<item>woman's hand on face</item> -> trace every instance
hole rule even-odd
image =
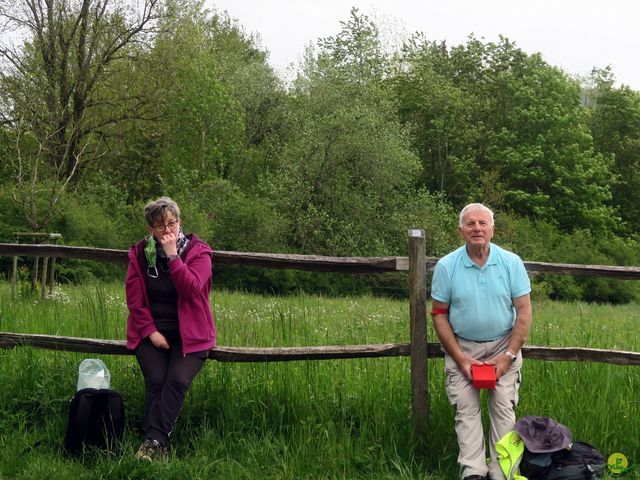
[[[157,331],[153,332],[150,336],[149,334],[149,339],[154,346],[159,349],[163,349],[168,350],[169,348],[169,344],[164,335]]]
[[[164,252],[167,256],[177,255],[177,243],[178,237],[174,232],[169,232],[164,234],[160,239],[160,243],[162,248]]]

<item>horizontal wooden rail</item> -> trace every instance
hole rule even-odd
[[[326,346],[257,348],[245,347],[229,347],[219,346],[209,352],[209,359],[227,362],[263,362],[334,359],[400,356],[409,356],[409,344],[379,344],[372,345]],[[11,348],[22,346],[53,350],[88,353],[115,355],[130,355],[134,353],[127,349],[125,340],[111,340],[37,334],[25,334],[6,332],[0,332],[0,348]]]
[[[565,275],[597,276],[631,280],[640,280],[640,267],[622,266],[594,265],[562,264],[524,261],[525,267],[529,274],[540,274],[547,273]]]
[[[67,246],[43,244],[20,244],[0,243],[0,256],[34,256],[47,257],[68,258],[84,260],[91,260],[105,262],[113,262],[126,264],[128,260],[126,250],[110,249],[87,247]]]
[[[362,358],[410,356],[410,344],[375,344],[367,345],[289,347],[260,348],[250,347],[231,347],[219,346],[209,352],[209,359],[225,362],[268,362]],[[127,349],[125,340],[90,339],[86,338],[36,334],[25,334],[6,332],[0,332],[0,348],[12,348],[22,346],[53,350],[98,354],[121,355],[130,355],[134,353]],[[523,356],[530,359],[560,361],[582,361],[624,365],[640,365],[640,352],[570,347],[556,347],[526,346],[522,348]],[[443,357],[443,351],[439,343],[428,343],[428,357]]]
[[[215,251],[213,258],[214,265],[246,265],[270,268],[349,273],[369,273],[403,271],[408,271],[408,257],[337,257],[308,255],[221,251]],[[128,260],[127,250],[106,249],[100,248],[68,246],[14,244],[0,243],[0,256],[33,256],[67,258],[108,262],[113,262],[126,264]]]
[[[313,271],[352,273],[375,273],[399,271],[408,271],[408,257],[336,257],[309,255],[222,251],[214,251],[213,265],[247,265],[267,268],[290,269]],[[127,250],[122,250],[85,247],[50,245],[36,245],[0,243],[0,256],[33,256],[67,258],[108,262],[127,263]],[[545,273],[567,275],[601,276],[621,279],[640,280],[640,267],[593,265],[560,264],[524,261],[528,273],[533,275]],[[427,257],[426,262],[427,270],[432,271],[439,258]]]
[[[277,254],[246,252],[220,251],[214,251],[213,264],[231,264],[283,269],[292,269],[329,272],[356,273],[369,273],[403,271],[408,271],[408,257],[338,257],[292,254]]]

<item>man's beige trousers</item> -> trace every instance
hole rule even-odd
[[[472,382],[462,374],[454,360],[445,353],[446,390],[450,402],[456,409],[455,426],[459,447],[458,460],[461,478],[473,475],[486,476],[488,472],[492,480],[501,480],[505,478],[498,462],[495,445],[504,435],[513,429],[516,421],[514,409],[518,402],[518,392],[520,384],[520,371],[522,364],[522,356],[518,351],[518,357],[509,370],[498,381],[495,389],[487,390],[490,423],[489,438],[489,447],[490,461],[488,465],[482,424],[480,390],[473,387]],[[475,342],[457,338],[458,343],[464,352],[481,361],[486,361],[507,350],[510,334],[497,340],[488,342]]]

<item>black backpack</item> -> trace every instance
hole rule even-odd
[[[125,408],[122,396],[114,390],[106,389],[85,388],[77,391],[70,401],[69,415],[64,444],[66,451],[71,454],[77,454],[81,452],[84,445],[107,449],[111,449],[117,441],[122,439],[124,431]]]
[[[604,456],[592,446],[583,442],[576,442],[564,449],[549,453],[533,453],[525,449],[520,466],[520,473],[529,480],[593,480],[601,478],[606,466],[606,462]]]

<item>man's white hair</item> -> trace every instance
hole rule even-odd
[[[484,205],[480,203],[470,203],[463,208],[460,213],[459,218],[459,226],[463,228],[463,219],[466,214],[473,211],[480,211],[484,212],[488,214],[490,218],[490,222],[493,227],[494,223],[494,215],[493,211]]]

